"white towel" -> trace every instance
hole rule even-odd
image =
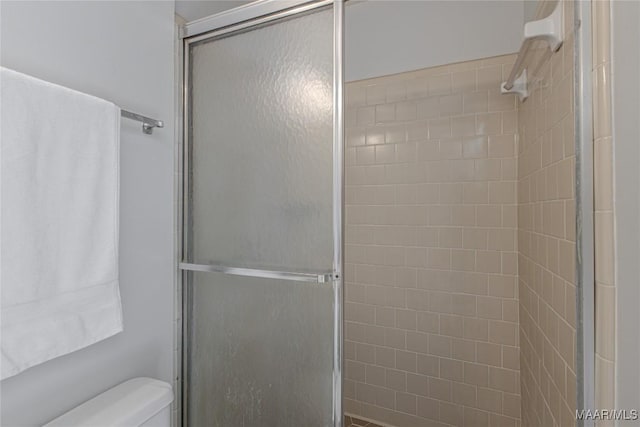
[[[0,67],[1,203],[1,379],[7,378],[35,365],[82,348],[120,332],[122,328],[122,314],[118,283],[119,156],[120,110],[113,103]]]

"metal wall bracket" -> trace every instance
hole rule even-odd
[[[518,95],[520,101],[522,102],[528,98],[528,87],[527,72],[525,68],[518,78],[514,81],[511,89],[505,89],[506,82],[503,82],[501,86],[501,94],[509,94],[514,93]]]
[[[153,119],[127,110],[121,109],[121,116],[125,118],[141,122],[142,124],[142,132],[145,134],[152,134],[154,128],[164,128],[164,122],[160,120]]]
[[[161,122],[157,123],[159,124],[153,124],[143,123],[142,126],[142,132],[145,134],[151,134],[153,133],[153,129],[157,127],[160,128],[164,127],[163,123]]]

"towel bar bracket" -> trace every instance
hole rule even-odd
[[[152,134],[154,128],[163,128],[164,126],[163,121],[154,119],[135,113],[131,112],[127,110],[121,109],[121,116],[133,120],[138,121],[142,123],[142,132],[145,134]]]
[[[155,127],[161,128],[165,126],[163,124],[160,120],[158,124],[153,124],[143,123],[142,126],[142,132],[145,134],[152,134]]]
[[[501,94],[509,94],[513,93],[517,94],[520,101],[522,102],[528,98],[528,87],[527,72],[525,68],[520,75],[513,83],[512,89],[506,89],[506,82],[503,82],[501,86]]]

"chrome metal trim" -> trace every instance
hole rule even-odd
[[[592,78],[592,54],[591,50],[592,32],[591,2],[575,0],[575,51],[574,56],[575,86],[574,109],[575,113],[576,185],[576,259],[577,355],[577,409],[595,409],[595,308],[594,294],[595,290],[594,261],[593,179]],[[580,427],[594,427],[594,420],[589,420],[577,420]]]
[[[331,272],[310,273],[300,272],[294,272],[245,268],[228,266],[213,264],[197,264],[185,262],[180,262],[179,268],[187,271],[208,272],[212,272],[238,276],[263,278],[283,280],[288,280],[305,282],[326,283],[334,280],[335,274]]]
[[[333,267],[337,279],[334,283],[334,354],[333,387],[334,396],[333,407],[334,427],[342,427],[344,421],[343,412],[343,339],[343,286],[344,282],[343,273],[344,256],[343,243],[344,228],[343,213],[344,199],[343,195],[344,183],[344,121],[343,116],[344,110],[343,99],[344,87],[344,64],[343,60],[344,44],[344,0],[335,0],[333,4],[334,18],[334,71],[333,82],[334,90],[333,95],[334,113],[333,160],[333,233],[334,249]]]
[[[178,267],[179,260],[183,258],[182,216],[183,192],[182,186],[183,148],[184,141],[182,137],[183,133],[183,101],[184,97],[182,83],[184,79],[183,72],[184,62],[183,41],[179,38],[175,38],[175,60],[176,82],[174,103],[176,107],[175,112],[175,126],[174,169],[174,179],[175,197],[174,202],[175,224],[174,257],[175,297],[175,333],[176,357],[174,373],[174,377],[176,388],[174,401],[176,410],[175,426],[179,427],[182,423],[183,405],[183,395],[184,391],[183,384],[184,376],[182,371],[184,364],[183,352],[184,348],[184,283],[183,273]],[[184,25],[183,21],[176,14],[176,34],[180,34]]]
[[[182,271],[182,301],[183,305],[182,322],[182,395],[181,407],[182,413],[180,418],[182,427],[189,427],[189,386],[190,358],[191,346],[189,345],[190,339],[190,330],[189,326],[192,322],[192,314],[189,308],[192,306],[193,294],[193,287],[191,283],[193,279],[193,274],[188,271]]]
[[[258,1],[232,9],[215,15],[191,22],[186,25],[183,37],[190,38],[194,42],[256,26],[277,19],[294,15],[323,6],[331,4],[332,0],[258,0]]]
[[[154,128],[164,128],[164,122],[160,120],[153,119],[121,108],[121,116],[125,118],[137,121],[142,122],[142,129],[143,133],[148,134],[152,134]]]
[[[182,151],[182,221],[181,225],[182,239],[182,250],[180,259],[187,259],[191,253],[191,240],[189,224],[191,220],[189,194],[189,168],[190,152],[189,133],[190,121],[188,101],[189,102],[190,69],[188,41],[184,39],[182,45]],[[192,276],[188,271],[182,271],[182,358],[182,400],[181,404],[182,412],[181,423],[183,427],[188,427],[189,389],[189,338],[190,334],[189,325],[191,316],[190,309],[191,288],[190,283]]]

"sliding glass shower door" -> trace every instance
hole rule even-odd
[[[341,42],[342,4],[326,1],[297,5],[285,2],[264,2],[212,18],[204,34],[201,25],[185,38],[185,138],[183,235],[183,365],[183,423],[192,426],[341,426],[341,257],[342,199]]]

